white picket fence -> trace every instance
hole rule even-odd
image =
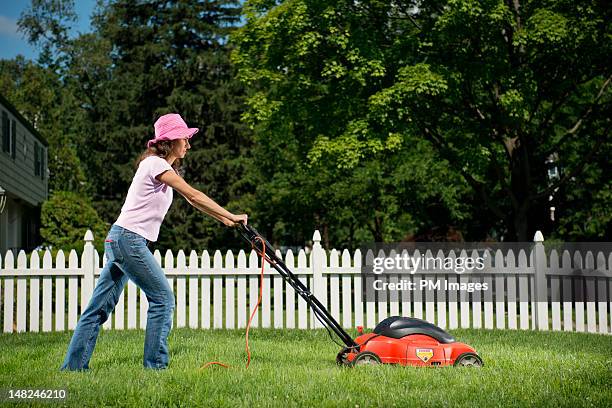
[[[438,293],[404,292],[371,302],[362,300],[361,253],[322,249],[319,232],[315,230],[313,250],[307,255],[303,249],[296,254],[289,250],[284,257],[285,263],[328,309],[344,328],[360,326],[372,328],[385,317],[399,315],[423,318],[443,328],[528,329],[573,331],[610,334],[612,330],[610,315],[612,308],[612,254],[605,255],[588,253],[584,258],[578,251],[571,256],[567,251],[559,256],[554,250],[547,261],[541,242],[544,238],[537,232],[535,250],[528,254],[521,250],[518,254],[497,252],[486,258],[489,266],[494,266],[490,277],[484,278],[495,290],[473,295],[449,291]],[[50,252],[45,251],[41,258],[35,251],[28,260],[23,250],[17,255],[16,263],[11,251],[0,259],[0,295],[2,326],[5,333],[73,330],[80,313],[87,304],[104,262],[92,245],[93,235],[89,230],[85,236],[85,247],[80,259],[73,249],[67,256],[59,250],[54,263]],[[242,250],[236,255],[229,250],[224,257],[220,251],[185,254],[181,249],[176,257],[168,250],[163,258],[158,250],[153,254],[163,268],[176,297],[174,327],[243,329],[259,295],[260,260],[254,251],[246,253]],[[267,265],[262,290],[262,303],[253,323],[254,327],[294,328],[303,329],[321,327],[305,303],[271,266]],[[531,294],[555,289],[563,279],[567,279],[576,265],[595,271],[592,277],[587,277],[586,288],[597,293],[598,302],[538,302],[518,296],[518,289],[528,289]],[[146,328],[147,300],[143,292],[130,281],[126,286],[113,313],[103,326],[106,330]],[[467,277],[452,274],[445,277],[451,282],[461,282]],[[549,276],[551,267],[560,265],[561,276]]]

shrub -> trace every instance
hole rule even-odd
[[[88,199],[76,193],[65,191],[57,191],[42,205],[41,224],[41,236],[45,245],[50,245],[55,251],[60,249],[67,251],[74,248],[81,254],[84,247],[84,237],[86,232],[89,228],[94,234],[94,245],[99,253],[103,253],[104,239],[110,226],[102,220]]]

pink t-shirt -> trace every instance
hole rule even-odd
[[[158,237],[160,226],[172,202],[173,196],[173,189],[167,185],[158,181],[155,177],[166,171],[174,171],[170,164],[164,159],[158,156],[152,155],[141,161],[129,188],[128,193],[120,214],[115,224],[140,235],[150,241],[156,241]]]

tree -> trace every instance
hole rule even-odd
[[[43,66],[50,69],[60,75],[69,57],[68,49],[71,43],[70,32],[73,25],[79,20],[74,8],[74,0],[31,0],[30,5],[21,14],[17,23],[19,31],[25,35],[29,43],[38,47],[40,51],[38,61]]]
[[[323,168],[331,174],[318,187],[327,193],[359,171],[367,176],[360,180],[373,188],[365,194],[362,219],[370,218],[376,224],[390,223],[376,215],[382,213],[396,220],[398,214],[412,216],[426,226],[428,217],[414,212],[408,202],[424,205],[434,199],[442,200],[446,215],[437,222],[459,222],[467,230],[473,219],[481,224],[477,231],[472,228],[468,238],[481,239],[498,229],[504,240],[530,241],[548,215],[548,199],[552,194],[563,211],[572,212],[571,189],[584,184],[586,174],[592,174],[590,189],[609,189],[599,158],[610,155],[610,81],[609,56],[612,50],[609,7],[602,1],[492,1],[474,2],[466,0],[422,2],[408,1],[292,1],[250,1],[245,4],[247,22],[234,37],[239,76],[252,90],[245,118],[257,132],[258,149],[299,161],[295,168],[317,168],[308,178],[317,177]],[[430,183],[402,191],[383,185],[393,173],[399,178],[426,171],[421,162],[441,164],[428,167]],[[317,201],[310,213],[338,214],[341,208],[356,215],[355,196],[349,194],[339,202]],[[558,156],[563,175],[552,183],[547,177],[545,161],[553,152]],[[591,224],[589,235],[602,238],[610,223],[601,218]],[[273,184],[285,170],[278,164],[262,178]],[[304,184],[297,184],[288,197],[299,197]],[[379,173],[368,171],[373,163],[389,170]],[[372,228],[375,240],[389,237],[376,231]],[[546,225],[566,232],[567,225]],[[566,223],[576,222],[565,213],[561,218]],[[397,163],[409,163],[399,174]],[[456,212],[464,202],[470,210]],[[261,166],[268,169],[275,164],[265,161]]]

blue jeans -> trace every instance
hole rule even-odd
[[[172,326],[175,298],[163,271],[147,247],[147,240],[140,235],[113,224],[105,241],[105,250],[108,260],[102,271],[89,303],[79,320],[73,335],[64,361],[59,370],[88,370],[90,361],[101,325],[106,321],[113,310],[129,278],[145,292],[149,304],[144,347],[144,364],[145,368],[162,369],[168,367],[169,357],[167,338]]]

